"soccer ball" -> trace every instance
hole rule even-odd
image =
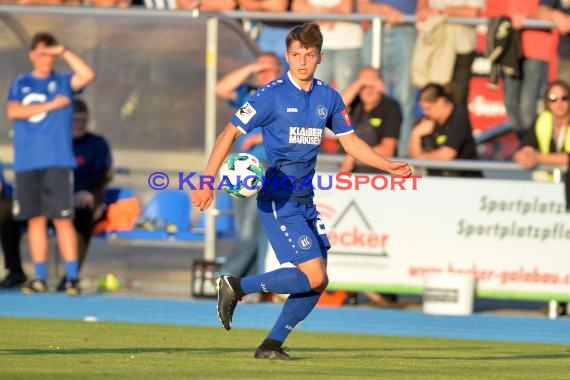
[[[264,170],[262,165],[256,157],[247,153],[240,153],[231,155],[225,159],[220,169],[219,174],[221,182],[220,187],[232,196],[239,198],[247,198],[257,194],[263,184],[263,178]]]

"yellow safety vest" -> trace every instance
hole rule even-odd
[[[550,151],[551,143],[553,138],[554,122],[552,113],[549,111],[542,111],[538,117],[535,128],[536,137],[537,137],[539,151],[544,154],[549,153],[554,153]],[[563,151],[570,153],[570,123],[566,128],[563,147]]]

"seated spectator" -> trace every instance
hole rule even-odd
[[[388,157],[397,155],[398,138],[402,121],[402,115],[399,103],[385,94],[385,86],[378,69],[368,66],[360,69],[357,79],[346,88],[341,94],[343,101],[350,109],[350,115],[357,135],[382,155]],[[341,164],[340,171],[375,171],[374,169],[360,166],[352,156],[346,156]]]
[[[100,136],[87,131],[88,109],[85,103],[80,99],[75,98],[73,102],[73,150],[77,165],[74,171],[74,215],[73,224],[77,232],[78,248],[78,265],[80,269],[85,259],[94,224],[102,215],[101,208],[103,204],[106,185],[110,182],[112,175],[111,167],[112,161],[109,146],[105,139]],[[11,204],[11,198],[5,195],[0,202],[0,227],[1,225],[0,236],[6,267],[8,274],[0,283],[0,287],[8,288],[21,285],[26,279],[21,263],[20,252],[20,238],[26,223],[15,221],[10,212],[4,212],[7,204]],[[66,276],[63,276],[57,290],[64,291],[66,286]]]
[[[420,89],[419,98],[419,103],[425,115],[414,128],[411,133],[408,150],[411,158],[433,160],[478,159],[476,148],[471,126],[466,108],[454,104],[450,96],[441,85],[431,83]],[[435,170],[429,169],[429,175],[471,177],[481,177],[481,172],[466,171]]]
[[[530,169],[540,164],[555,165],[559,166],[568,165],[570,149],[570,88],[568,84],[562,81],[556,81],[549,84],[545,96],[545,110],[540,113],[533,124],[529,133],[521,148],[514,154],[513,159],[517,164],[526,169]]]

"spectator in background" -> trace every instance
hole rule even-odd
[[[443,86],[436,84],[428,84],[419,91],[419,103],[423,111],[424,116],[412,131],[409,143],[409,153],[411,158],[437,160],[472,159],[478,159],[478,157],[467,110],[465,107],[455,105]],[[429,175],[471,177],[481,177],[481,172],[464,171],[438,170],[429,170]]]
[[[398,138],[402,121],[401,108],[397,101],[385,95],[385,86],[380,74],[379,70],[369,66],[360,69],[357,79],[342,92],[341,96],[344,102],[350,109],[350,115],[357,135],[378,153],[386,157],[392,157],[397,155]],[[341,164],[340,171],[370,171],[375,169],[360,166],[353,157],[347,155]]]
[[[504,91],[503,95],[507,112],[511,123],[518,136],[523,140],[537,115],[539,103],[543,96],[548,80],[548,63],[550,59],[552,45],[549,31],[537,29],[522,29],[523,25],[528,17],[533,18],[538,9],[539,0],[508,0],[505,5],[504,0],[487,0],[488,4],[492,1],[502,3],[507,16],[511,18],[514,31],[520,32],[523,59],[522,64],[522,72],[520,76],[504,75]],[[488,16],[500,16],[491,14]]]
[[[284,42],[286,36],[291,28],[298,24],[298,22],[274,21],[258,21],[255,26],[257,33],[257,43],[261,51],[269,52],[273,52],[278,56],[285,72],[288,68],[285,58],[285,52],[286,48]],[[254,12],[287,12],[291,10],[291,0],[239,0],[238,3],[241,10]]]
[[[95,222],[102,216],[102,210],[106,186],[112,178],[112,161],[110,149],[106,140],[101,136],[87,131],[88,119],[88,108],[83,100],[76,97],[73,101],[73,150],[77,166],[74,170],[74,217],[73,222],[78,239],[78,268],[81,269],[86,257],[89,244]],[[9,272],[5,279],[0,283],[0,287],[12,287],[20,285],[25,277],[21,263],[20,244],[22,228],[25,224],[14,220],[9,214],[0,211],[0,236],[6,267]],[[66,291],[67,274],[61,280],[57,288],[58,291]],[[5,201],[11,203],[11,198],[5,197],[0,201],[0,205],[4,205]]]
[[[75,166],[72,144],[72,111],[71,98],[93,80],[94,72],[84,60],[64,45],[59,44],[53,35],[41,31],[32,38],[29,56],[33,66],[33,70],[14,79],[9,88],[6,111],[8,119],[14,121],[14,160],[15,182],[13,213],[15,218],[22,221],[27,220],[30,251],[35,270],[35,277],[22,289],[26,292],[47,292],[47,255],[48,251],[47,224],[48,219],[52,220],[56,233],[59,249],[65,262],[67,277],[66,291],[70,294],[79,294],[77,238],[72,222],[73,214],[73,178],[72,171]],[[59,57],[63,58],[70,67],[71,71],[61,73],[53,69]]]
[[[394,98],[400,103],[403,119],[399,137],[398,154],[402,156],[407,155],[407,146],[413,122],[413,110],[415,90],[411,80],[411,62],[416,39],[416,30],[414,24],[403,24],[403,15],[414,15],[417,7],[417,0],[358,0],[358,12],[364,14],[379,14],[385,17],[381,34],[381,52],[380,63],[382,78],[386,86],[386,93]],[[363,65],[373,65],[372,58],[372,31],[368,24],[363,37],[362,60]]]
[[[21,234],[21,228],[26,225],[21,222],[15,222],[12,216],[12,188],[5,180],[3,171],[3,167],[0,163],[0,182],[2,186],[0,196],[0,235],[2,243],[2,249],[4,257],[4,265],[7,272],[6,276],[0,282],[0,288],[11,288],[19,286],[26,282],[27,278],[23,270],[20,254],[14,255],[10,252],[19,252],[19,236],[14,246],[9,244],[4,244],[5,242],[14,242],[14,239],[5,239],[3,238]]]
[[[361,66],[362,29],[359,23],[343,21],[330,21],[319,21],[324,40],[322,51],[326,57],[318,67],[315,76],[324,81],[332,84],[333,79],[336,85],[335,88],[339,91],[343,90],[356,78],[356,74]],[[340,0],[336,1],[324,0],[292,0],[292,11],[300,13],[336,13],[340,15],[348,15],[354,13],[353,0]]]
[[[476,34],[475,27],[466,25],[452,24],[452,28],[449,29],[449,33],[452,33],[455,52],[455,61],[451,83],[445,85],[449,88],[452,95],[451,99],[455,105],[466,107],[469,93],[469,84],[471,76],[471,66],[474,60],[476,51]],[[417,19],[417,26],[420,30],[423,22],[428,18],[433,16],[442,15],[450,17],[478,17],[481,11],[485,6],[485,0],[418,0],[416,15]]]
[[[538,115],[521,148],[514,154],[513,159],[517,164],[526,169],[531,169],[537,165],[543,164],[560,166],[568,164],[570,149],[570,86],[565,82],[559,80],[549,84],[544,98],[546,109]]]
[[[220,270],[221,274],[229,274],[239,277],[245,276],[249,274],[262,273],[265,267],[265,252],[267,248],[267,237],[261,225],[257,212],[257,201],[255,197],[240,199],[234,199],[234,218],[238,222],[237,234],[233,248]],[[256,61],[230,72],[219,81],[216,86],[216,93],[219,97],[228,100],[230,106],[237,109],[243,105],[247,99],[258,87],[266,85],[281,76],[282,70],[280,60],[274,52],[264,52],[257,57]],[[249,153],[255,156],[265,165],[267,164],[267,157],[263,143],[261,131],[258,129],[238,137],[237,144],[238,152]],[[248,82],[252,76],[256,77],[253,83]]]
[[[206,12],[227,11],[237,10],[237,5],[235,0],[176,0],[177,8],[182,9],[197,9]]]
[[[552,0],[540,0],[540,4],[537,11],[536,16],[543,19],[548,20],[553,22],[555,27],[560,33],[560,38],[558,46],[558,73],[557,78],[570,84],[570,4],[568,1]]]

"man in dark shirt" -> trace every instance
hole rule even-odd
[[[88,109],[85,103],[76,97],[73,101],[73,149],[77,166],[74,170],[74,198],[75,214],[73,222],[78,235],[78,261],[80,269],[85,259],[94,224],[104,200],[105,188],[112,178],[111,164],[112,160],[108,142],[102,137],[87,131]],[[21,285],[26,279],[21,263],[19,246],[22,228],[25,223],[15,221],[9,212],[0,212],[0,235],[5,264],[8,274],[0,283],[0,287],[8,288]],[[58,290],[65,290],[65,275],[58,287]],[[9,204],[9,194],[3,193],[3,203],[7,198]]]
[[[424,112],[424,116],[412,131],[409,143],[409,153],[411,158],[434,160],[478,159],[475,143],[467,111],[464,107],[456,106],[442,86],[435,84],[428,84],[420,91],[419,102]],[[431,175],[469,177],[481,177],[481,173],[477,171],[432,170],[427,173]]]
[[[378,70],[369,66],[360,69],[357,79],[341,93],[343,100],[350,109],[350,115],[357,135],[377,152],[386,157],[392,157],[397,155],[397,148],[402,120],[402,114],[399,102],[385,95],[385,86]],[[340,167],[341,171],[374,171],[376,170],[359,164],[350,156],[346,156]]]

